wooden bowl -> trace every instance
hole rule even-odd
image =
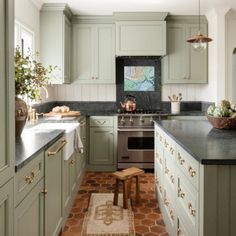
[[[207,116],[209,122],[211,123],[214,128],[221,129],[236,129],[236,118],[226,117],[217,117],[211,116],[207,114],[206,116]]]

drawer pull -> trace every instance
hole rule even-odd
[[[31,176],[25,176],[25,182],[29,184],[31,184],[33,181],[33,177]]]
[[[184,236],[184,234],[183,234],[181,229],[179,227],[177,230],[177,235],[180,236]]]
[[[171,175],[170,178],[172,183],[174,184],[175,180],[173,175]]]
[[[44,188],[44,189],[41,190],[41,194],[42,193],[46,195],[48,192],[48,190]]]
[[[185,196],[185,194],[181,189],[180,187],[178,190],[178,196],[182,198],[183,200]]]
[[[169,173],[169,169],[167,168],[165,168],[165,173],[168,174]]]
[[[190,166],[189,165],[189,169],[188,169],[191,177],[194,177],[196,175],[196,171]]]
[[[55,155],[66,145],[67,141],[64,139],[62,140],[61,141],[61,145],[54,151],[48,151],[48,156]]]
[[[180,165],[182,165],[186,162],[185,161],[181,156],[179,152],[178,154],[178,158]]]
[[[170,148],[170,151],[172,155],[174,154],[174,150],[171,146]]]
[[[170,210],[170,216],[173,221],[174,219],[174,215],[173,210]]]
[[[73,158],[70,162],[70,164],[75,164],[75,160]]]
[[[30,172],[32,173],[31,174],[32,178],[36,177],[34,176],[36,175],[34,170]]]
[[[164,144],[167,149],[167,146],[170,144],[165,140]]]
[[[103,125],[107,122],[105,121],[101,121],[97,120],[97,123],[101,125]]]
[[[190,202],[188,205],[188,207],[192,216],[195,216],[196,214],[196,208],[195,210]]]
[[[169,203],[167,199],[165,197],[164,202],[164,204],[167,206],[169,206]]]

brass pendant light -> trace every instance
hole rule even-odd
[[[207,47],[207,43],[212,41],[212,39],[208,37],[203,35],[202,33],[201,35],[200,28],[200,0],[199,0],[199,4],[198,8],[199,6],[198,13],[198,34],[194,36],[193,36],[186,41],[190,43],[191,43],[195,51],[201,52],[205,51],[205,50]]]

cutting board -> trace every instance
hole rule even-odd
[[[44,113],[44,116],[49,117],[62,117],[60,118],[67,117],[76,117],[80,116],[80,111],[71,111],[67,112],[63,112],[65,113],[59,112],[54,112]]]

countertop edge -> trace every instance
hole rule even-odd
[[[17,164],[16,162],[15,165],[15,172],[17,172],[21,169],[36,157],[37,157],[39,153],[48,148],[54,143],[61,138],[64,134],[64,130],[60,130],[62,131],[58,134],[48,142],[46,143],[36,151],[24,160],[21,162]]]
[[[220,159],[201,159],[197,158],[195,154],[190,151],[192,150],[190,150],[181,142],[166,129],[157,121],[159,120],[154,120],[155,124],[159,127],[164,131],[179,145],[189,154],[198,162],[201,164],[206,165],[236,165],[236,158],[235,160],[229,159],[224,159],[226,160]]]

